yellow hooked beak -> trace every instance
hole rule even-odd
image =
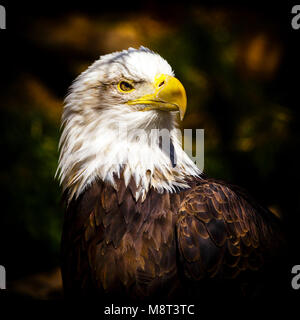
[[[187,100],[186,93],[184,88],[180,81],[174,77],[164,74],[160,74],[155,77],[154,85],[155,89],[154,94],[147,94],[137,99],[128,101],[128,105],[145,105],[147,106],[140,111],[144,111],[156,109],[166,111],[179,111],[181,121],[183,118],[186,110]]]

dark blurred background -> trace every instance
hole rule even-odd
[[[46,299],[61,298],[61,285],[59,269],[59,251],[63,212],[59,185],[54,179],[57,162],[60,119],[64,97],[73,79],[101,55],[130,47],[146,46],[162,55],[171,65],[187,90],[188,108],[183,128],[205,128],[205,171],[211,176],[239,184],[282,219],[287,230],[289,265],[285,275],[277,275],[291,280],[290,270],[293,264],[300,264],[300,237],[298,229],[300,221],[298,152],[300,136],[299,106],[297,98],[299,90],[299,48],[300,32],[291,28],[291,9],[293,5],[286,2],[269,4],[255,3],[241,5],[175,2],[163,4],[157,1],[141,2],[138,6],[128,2],[110,3],[84,1],[81,5],[51,2],[43,3],[16,3],[1,1],[7,11],[7,30],[0,30],[0,93],[1,171],[0,175],[1,201],[0,264],[6,267],[8,290],[19,296]]]

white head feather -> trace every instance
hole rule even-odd
[[[147,93],[147,84],[152,84],[157,73],[175,76],[170,66],[162,57],[146,48],[130,49],[102,56],[95,62],[75,80],[66,99],[62,119],[62,125],[63,129],[60,141],[60,155],[57,173],[64,190],[69,189],[69,201],[73,196],[78,197],[88,185],[98,178],[114,186],[114,178],[122,173],[127,185],[133,176],[137,186],[136,201],[141,195],[143,200],[151,186],[159,192],[167,191],[172,192],[177,187],[185,188],[189,186],[185,182],[186,176],[196,176],[200,174],[199,170],[182,149],[177,133],[176,122],[176,113],[153,110],[141,112],[138,106],[127,105],[117,88],[117,84],[121,79],[131,80],[141,84],[140,92]],[[169,129],[177,160],[177,165],[173,168],[170,158],[161,149],[158,144],[151,143],[152,129]],[[136,137],[137,129],[144,130],[144,139],[137,141]]]

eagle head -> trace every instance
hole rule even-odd
[[[60,155],[57,173],[64,190],[68,190],[69,200],[78,196],[91,183],[98,178],[114,186],[116,177],[124,179],[126,186],[133,177],[137,187],[136,200],[141,196],[143,200],[151,186],[160,192],[173,191],[177,187],[186,187],[185,180],[185,175],[199,175],[199,170],[182,150],[177,127],[177,113],[182,120],[186,110],[187,100],[185,90],[179,80],[175,78],[171,67],[161,56],[146,48],[141,47],[137,49],[129,49],[102,56],[96,61],[74,81],[66,98],[62,118],[62,132],[60,142]],[[177,164],[173,166],[169,156],[157,144],[153,143],[153,134],[163,129],[167,131],[176,156]]]

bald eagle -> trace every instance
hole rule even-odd
[[[177,128],[178,113],[181,120],[186,112],[187,101],[184,87],[175,77],[171,67],[161,56],[144,47],[103,55],[74,81],[66,98],[62,118],[62,132],[60,142],[60,155],[57,173],[67,202],[62,237],[62,274],[65,293],[70,296],[82,296],[121,297],[141,301],[153,298],[167,298],[192,296],[203,293],[204,285],[228,279],[236,279],[250,270],[259,270],[267,257],[272,256],[280,241],[276,219],[271,212],[261,206],[240,188],[207,177],[183,151]],[[167,128],[170,135],[172,153],[166,154],[159,143],[150,143],[151,132]],[[136,129],[147,134],[137,140]]]

